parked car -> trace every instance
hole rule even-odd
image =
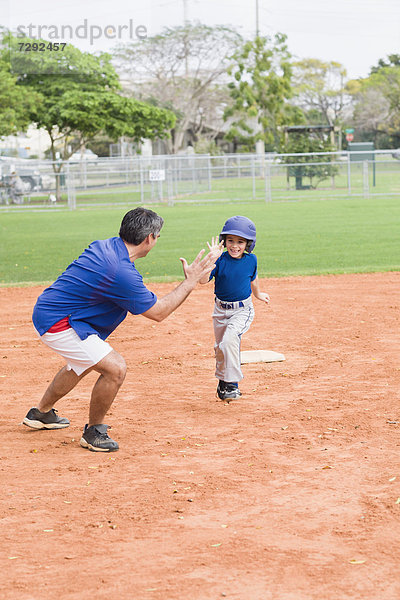
[[[89,149],[85,149],[82,154],[80,150],[72,154],[70,158],[68,160],[72,162],[88,161],[93,162],[94,162],[98,159],[98,155],[93,152],[93,151]]]

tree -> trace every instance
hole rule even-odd
[[[354,91],[354,107],[352,119],[352,125],[357,132],[358,139],[363,140],[373,141],[376,148],[385,147],[389,144],[389,132],[391,118],[390,103],[379,88],[366,86],[359,83],[358,87]]]
[[[371,68],[370,73],[371,74],[379,72],[379,70],[386,67],[399,66],[400,66],[400,55],[398,54],[392,54],[388,55],[387,60],[381,59],[378,60],[378,62],[377,66]]]
[[[31,94],[17,85],[17,78],[11,74],[9,62],[0,56],[0,138],[5,136],[14,134],[27,128],[30,122],[28,115],[29,110],[31,110],[37,97]]]
[[[315,124],[340,125],[345,117],[350,105],[351,98],[346,88],[346,70],[340,63],[332,61],[324,62],[318,59],[310,58],[293,63],[293,85],[295,98],[294,103],[303,109],[309,117],[309,122]]]
[[[216,136],[223,125],[223,109],[229,101],[229,95],[225,92],[226,73],[230,63],[230,58],[241,41],[241,35],[225,26],[210,27],[202,24],[188,24],[166,29],[160,34],[131,44],[118,46],[114,54],[116,67],[126,88],[140,98],[173,111],[176,116],[176,123],[168,144],[169,151],[176,154],[184,145],[185,134],[190,128],[195,136],[211,139]]]
[[[355,126],[366,136],[373,137],[376,147],[398,147],[400,143],[400,65],[394,64],[390,66],[386,65],[375,68],[369,77],[360,80],[353,87],[353,92],[355,105],[353,116]]]
[[[61,158],[65,161],[76,151],[99,133],[105,133],[114,141],[124,134],[136,140],[163,136],[174,124],[173,113],[121,95],[118,77],[112,64],[110,55],[103,53],[97,56],[82,52],[71,45],[67,45],[63,52],[24,53],[14,65],[18,70],[17,85],[23,90],[35,93],[37,100],[27,112],[27,117],[39,127],[46,129],[51,141],[51,152],[57,185],[57,198],[60,198],[59,175],[63,166],[62,162],[56,163],[57,151],[61,152]],[[10,48],[16,52],[16,45],[22,41],[9,37]],[[29,41],[40,43],[37,39]]]
[[[285,35],[278,33],[273,38],[267,37],[257,37],[252,41],[247,41],[234,56],[234,63],[229,72],[233,77],[233,81],[228,84],[232,101],[232,106],[227,107],[224,114],[225,119],[230,121],[231,125],[227,138],[233,140],[249,149],[259,140],[265,142],[271,149],[280,146],[280,127],[288,122],[288,113],[285,109],[286,100],[292,96],[290,55],[287,49]]]
[[[309,188],[315,189],[320,182],[330,177],[334,177],[338,172],[338,167],[331,164],[331,155],[327,154],[321,154],[317,156],[311,156],[306,154],[311,153],[321,153],[332,152],[336,149],[331,145],[330,140],[324,138],[322,134],[318,135],[313,134],[305,129],[291,134],[284,148],[285,153],[292,154],[299,154],[299,156],[283,156],[283,162],[287,164],[296,163],[295,166],[288,166],[288,177],[294,177],[296,182],[296,190],[305,189],[302,182],[303,178],[307,177],[309,180]]]

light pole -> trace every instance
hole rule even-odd
[[[188,23],[188,8],[187,3],[188,5],[188,0],[183,0],[183,17],[184,25],[185,27]]]
[[[259,0],[256,0],[256,37],[260,36],[259,35]]]

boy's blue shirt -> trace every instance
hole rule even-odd
[[[33,311],[33,322],[40,335],[46,333],[50,327],[63,318],[69,315],[69,322],[80,338],[85,339],[92,334],[97,334],[104,340],[125,318],[128,312],[135,314],[141,314],[151,308],[157,300],[156,296],[145,287],[142,277],[130,260],[128,251],[122,239],[117,237],[95,241],[75,260],[67,268],[50,287],[39,296]]]
[[[226,250],[217,260],[209,279],[215,278],[215,295],[221,300],[227,302],[231,302],[243,300],[247,298],[251,295],[251,283],[257,276],[257,257],[253,254],[244,253],[240,259],[232,258]]]

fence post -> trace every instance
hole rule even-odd
[[[208,191],[211,191],[212,187],[212,180],[211,163],[211,158],[209,154],[208,156]]]
[[[71,211],[76,209],[76,194],[73,177],[73,174],[69,173],[68,172],[67,183],[67,189],[68,207]]]
[[[168,206],[174,206],[173,180],[174,176],[173,174],[173,170],[170,165],[166,170],[167,193],[168,195]]]
[[[160,177],[158,184],[158,197],[160,202],[163,202],[163,182]]]
[[[272,200],[271,178],[271,164],[269,160],[266,161],[265,170],[265,202],[271,202]]]
[[[351,169],[350,152],[347,152],[347,176],[348,190],[348,194],[351,195]]]
[[[256,197],[256,189],[255,170],[255,162],[254,156],[252,156],[251,163],[252,182],[252,196],[254,200]]]
[[[178,195],[177,174],[177,163],[175,159],[176,158],[174,158],[171,164],[172,164],[172,189],[174,198],[176,198]]]
[[[367,160],[366,160],[364,161],[363,162],[363,197],[365,198],[369,198],[369,165]]]
[[[141,202],[143,205],[144,201],[144,193],[143,168],[142,161],[143,160],[139,159],[139,166],[140,172],[139,170],[140,180],[140,188]]]
[[[192,176],[192,192],[193,194],[197,193],[196,178],[196,170],[195,162],[191,160],[190,164],[189,162],[189,158],[187,158],[186,161],[188,171],[191,166]]]

